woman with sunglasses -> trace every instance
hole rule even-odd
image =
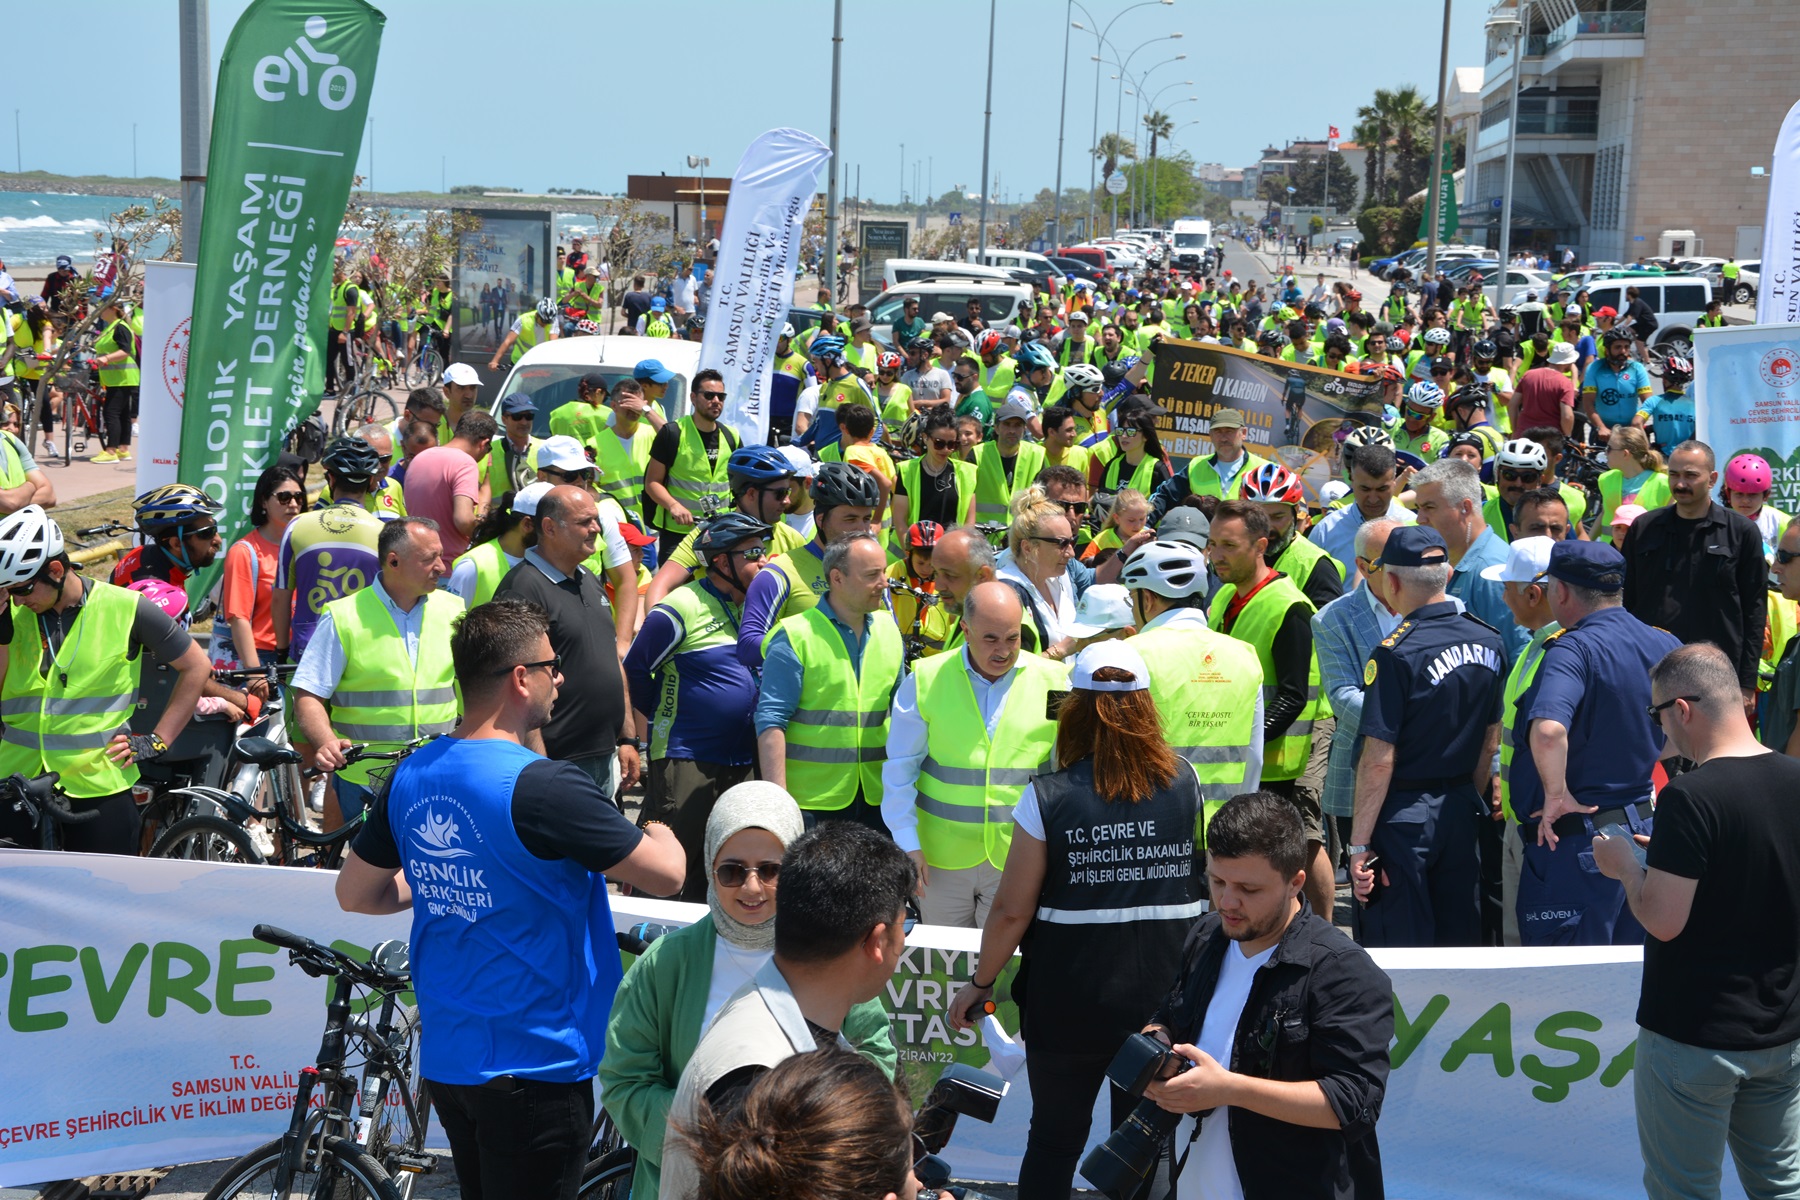
[[[1122,419],[1111,434],[1119,450],[1107,464],[1102,475],[1099,490],[1116,493],[1121,487],[1129,487],[1148,497],[1172,475],[1158,436],[1154,416],[1142,410]]]
[[[1149,1020],[1161,982],[1176,976],[1186,935],[1201,911],[1203,858],[1195,843],[1203,804],[1198,777],[1165,742],[1143,656],[1127,642],[1103,641],[1084,648],[1073,662],[1072,689],[1058,716],[1055,755],[1059,771],[1027,783],[1014,810],[1014,831],[995,901],[985,924],[979,960],[949,1007],[951,1025],[965,1030],[979,1021],[1006,965],[1030,931],[1010,993],[1020,1009],[1033,1109],[1019,1180],[1019,1200],[1067,1198],[1108,1064],[1119,1046]],[[1134,880],[1092,884],[1083,864],[1094,848],[1084,840],[1094,827],[1126,832],[1107,844],[1110,860],[1156,863]],[[1136,1099],[1109,1087],[1112,1128],[1121,1125]]]
[[[272,597],[280,544],[289,525],[306,507],[306,494],[300,476],[292,469],[277,465],[264,470],[255,484],[250,513],[252,529],[227,550],[221,580],[219,619],[214,622],[210,655],[215,668],[257,670],[275,650]],[[262,699],[268,699],[268,683],[259,680],[250,685],[248,690]]]
[[[640,1151],[632,1194],[652,1198],[659,1192],[664,1140],[677,1085],[705,1026],[739,987],[750,981],[772,956],[780,866],[785,850],[804,830],[800,808],[785,790],[764,780],[740,783],[720,795],[705,825],[708,916],[655,942],[630,968],[615,994],[599,1076],[602,1102],[627,1142]],[[884,1008],[876,999],[850,1008],[842,1035],[891,1078],[897,1061]]]
[[[1013,520],[1008,533],[1008,554],[1000,560],[997,575],[1020,592],[1028,621],[1034,626],[1045,657],[1060,661],[1077,648],[1067,628],[1076,621],[1079,596],[1067,568],[1076,551],[1077,541],[1069,514],[1061,505],[1045,499],[1042,489],[1036,486],[1015,502]]]
[[[906,384],[899,382],[900,373],[905,365],[905,359],[899,354],[890,351],[879,354],[876,361],[876,378],[874,407],[883,421],[893,425],[903,424],[912,414],[912,388]]]
[[[1601,502],[1598,540],[1612,543],[1615,514],[1622,505],[1634,504],[1645,510],[1665,506],[1672,501],[1665,462],[1661,454],[1651,448],[1647,435],[1641,427],[1624,425],[1612,427],[1606,448],[1607,470],[1600,475],[1597,484]]]

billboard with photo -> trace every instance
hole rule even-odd
[[[541,297],[551,294],[552,256],[552,214],[548,212],[490,209],[458,209],[479,220],[459,235],[452,281],[456,302],[451,359],[477,368],[488,386],[498,386],[499,379],[488,380],[485,366],[519,314],[533,308]]]

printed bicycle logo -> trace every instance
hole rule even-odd
[[[437,816],[433,810],[427,809],[422,824],[414,830],[415,841],[422,853],[437,858],[454,858],[473,857],[473,852],[456,844],[462,841],[457,823],[451,818]]]
[[[1796,372],[1800,367],[1800,358],[1792,348],[1785,346],[1778,346],[1764,355],[1759,365],[1759,370],[1764,382],[1773,388],[1786,388],[1796,383]]]
[[[287,98],[286,85],[292,83],[300,96],[308,96],[310,77],[307,63],[302,61],[300,54],[312,63],[326,68],[318,75],[316,93],[319,103],[329,110],[339,112],[349,107],[356,95],[357,81],[354,72],[340,64],[338,56],[316,50],[309,39],[323,38],[328,29],[327,21],[321,15],[307,18],[304,27],[306,33],[280,55],[266,56],[258,61],[253,76],[254,92],[264,101],[279,102]]]

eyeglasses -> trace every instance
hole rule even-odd
[[[1121,428],[1115,432],[1115,436],[1120,439],[1139,437],[1143,436],[1142,431],[1133,427]]]
[[[951,451],[957,448],[958,444],[957,440],[942,440],[933,438],[931,442],[932,447],[939,450],[947,451]]]
[[[1677,696],[1658,704],[1647,706],[1646,713],[1659,729],[1662,724],[1662,715],[1664,711],[1679,702],[1695,703],[1703,698],[1699,696]]]
[[[1076,537],[1054,537],[1039,535],[1029,535],[1029,540],[1037,541],[1055,545],[1059,550],[1072,551],[1076,544]]]
[[[1089,502],[1062,501],[1057,503],[1067,512],[1076,516],[1086,515],[1090,508]]]
[[[734,888],[743,886],[753,873],[766,886],[777,884],[781,868],[780,861],[769,861],[756,864],[745,864],[727,860],[714,868],[714,878],[721,886]]]
[[[726,391],[703,391],[699,393],[699,397],[711,400],[724,400],[726,396]]]
[[[903,933],[910,934],[922,919],[922,914],[915,898],[908,897],[905,904],[905,916],[903,920]]]
[[[561,655],[556,655],[549,659],[531,662],[521,663],[508,668],[498,674],[509,674],[512,670],[522,667],[528,670],[533,670],[541,668],[548,668],[552,674],[559,673],[563,661]]]
[[[1501,468],[1498,472],[1500,479],[1511,482],[1536,482],[1541,476],[1541,472],[1533,470],[1518,470],[1506,468]]]
[[[590,473],[586,471],[567,471],[562,469],[550,467],[541,467],[540,473],[551,476],[566,484],[580,484],[588,481]]]
[[[969,372],[957,371],[952,373],[953,379],[960,381],[972,380],[976,377],[974,372]]]
[[[299,504],[304,501],[304,493],[300,491],[283,491],[272,494],[270,498],[279,503],[288,503]]]

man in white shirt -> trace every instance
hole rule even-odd
[[[1270,792],[1255,792],[1229,800],[1208,825],[1208,882],[1213,910],[1196,925],[1188,940],[1179,976],[1144,1032],[1169,1043],[1188,1068],[1149,1085],[1144,1096],[1165,1114],[1184,1114],[1174,1130],[1177,1200],[1360,1200],[1384,1195],[1375,1128],[1386,1086],[1394,1021],[1391,981],[1364,951],[1304,902],[1306,839],[1299,815],[1291,804]]]

